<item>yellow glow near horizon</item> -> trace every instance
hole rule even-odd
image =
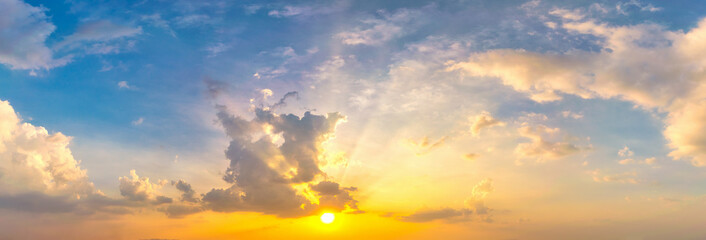
[[[332,223],[334,221],[335,217],[336,216],[332,213],[323,213],[320,218],[323,223],[328,224]]]

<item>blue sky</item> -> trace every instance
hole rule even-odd
[[[488,232],[487,238],[511,237],[494,231],[505,227],[534,233],[537,240],[547,233],[539,230],[577,220],[576,229],[602,219],[637,227],[664,222],[658,215],[694,220],[690,213],[705,210],[701,185],[705,183],[706,145],[699,133],[705,130],[706,108],[702,82],[706,6],[695,1],[437,1],[154,1],[40,1],[0,0],[0,65],[0,102],[0,111],[7,109],[8,139],[0,132],[0,179],[4,169],[14,169],[15,156],[66,160],[78,186],[91,185],[89,190],[33,188],[38,182],[27,182],[28,188],[49,196],[105,197],[121,203],[91,210],[103,214],[119,208],[138,218],[142,212],[174,214],[169,207],[188,209],[179,221],[196,221],[197,217],[223,212],[254,212],[281,218],[313,216],[326,206],[343,213],[362,213],[399,221],[460,226],[467,221],[484,222],[468,231]],[[303,213],[252,202],[213,197],[256,196],[259,192],[224,178],[234,171],[273,174],[290,182],[284,187],[241,176],[243,181],[280,194],[293,193],[291,201],[318,196]],[[22,147],[22,122],[48,130],[40,138],[48,147]],[[261,156],[271,172],[243,167],[242,158]],[[188,192],[174,187],[178,179],[192,184],[195,202],[178,197]],[[326,194],[317,188],[335,183],[338,202],[325,203]],[[287,141],[308,154],[315,166],[289,151]],[[684,237],[704,237],[687,223]],[[315,178],[302,180],[293,173],[313,171]],[[53,149],[58,133],[72,137],[57,141],[69,145]],[[270,140],[276,150],[267,150],[255,140]],[[620,237],[644,237],[636,231],[623,230]],[[0,185],[12,197],[24,196],[18,190]],[[448,236],[465,236],[468,232],[451,230]],[[263,113],[299,115],[267,118]],[[536,226],[521,225],[528,219],[536,219]],[[21,215],[3,204],[0,193],[0,208]],[[488,204],[495,214],[481,214]],[[316,117],[299,119],[309,110]],[[652,229],[654,234],[666,234],[666,229]],[[234,152],[239,147],[257,154]],[[60,182],[62,177],[54,176],[49,182]],[[523,199],[529,206],[514,206]],[[13,150],[2,150],[3,141]],[[615,226],[601,223],[604,230]]]
[[[198,137],[201,130],[184,120],[184,116],[174,109],[180,104],[203,101],[203,77],[210,77],[236,86],[249,81],[258,68],[274,68],[283,62],[281,51],[289,47],[298,55],[305,54],[307,50],[318,49],[317,53],[304,62],[294,64],[292,72],[281,77],[284,81],[295,82],[302,77],[296,74],[335,54],[355,54],[372,74],[383,74],[395,52],[404,49],[405,44],[418,42],[429,36],[442,36],[453,38],[472,36],[479,42],[488,41],[492,44],[473,44],[476,51],[491,48],[519,48],[541,51],[561,51],[578,44],[582,48],[591,49],[590,45],[580,39],[569,46],[556,45],[540,36],[528,38],[523,31],[506,31],[508,22],[525,19],[516,8],[519,2],[496,3],[463,1],[459,2],[393,1],[317,2],[226,2],[210,1],[198,3],[188,1],[169,3],[145,1],[108,1],[99,3],[71,2],[30,2],[31,6],[44,6],[49,21],[57,28],[46,40],[47,47],[56,44],[84,24],[98,19],[110,22],[120,27],[141,29],[141,33],[108,41],[106,46],[117,48],[108,54],[93,54],[77,49],[54,52],[54,58],[75,55],[69,64],[46,71],[40,71],[37,77],[30,76],[26,71],[14,71],[6,66],[2,71],[4,80],[1,94],[26,116],[32,117],[37,124],[66,132],[74,136],[108,135],[112,138],[127,140],[137,136],[143,141],[152,143],[166,141],[178,147],[194,146],[180,136]],[[411,9],[428,8],[414,32],[384,45],[384,49],[365,46],[342,47],[333,41],[332,32],[357,24],[355,19],[364,16],[374,16],[381,11],[394,12],[399,9]],[[614,16],[606,20],[618,24],[648,21],[663,24],[672,29],[689,29],[699,17],[697,6],[691,6],[687,9],[666,8],[662,11],[645,13],[633,6],[627,7],[628,15]],[[306,10],[313,12],[287,17],[276,17],[269,13],[282,10],[287,6],[313,6]],[[129,123],[141,117],[148,119],[138,131]],[[542,5],[568,7],[587,5],[577,2],[564,6],[548,1]],[[126,81],[134,90],[115,87],[122,81]],[[196,18],[195,23],[182,23],[189,17]],[[104,44],[100,41],[90,41],[84,44]],[[215,54],[208,49],[223,49]]]

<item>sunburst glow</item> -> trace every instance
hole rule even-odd
[[[335,215],[332,213],[323,213],[320,218],[323,223],[328,224],[332,223],[335,219]]]

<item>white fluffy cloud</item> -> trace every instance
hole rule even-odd
[[[31,191],[44,192],[54,194],[76,194],[80,196],[85,196],[94,192],[93,184],[89,181],[85,170],[80,168],[79,163],[73,156],[68,146],[71,139],[59,132],[51,134],[43,127],[38,127],[22,121],[8,101],[0,101],[0,189],[5,193],[18,193]]]
[[[703,40],[706,35],[706,19],[699,22],[698,26],[685,32],[666,30],[663,26],[656,24],[641,24],[624,26],[607,24],[581,15],[582,10],[553,10],[552,14],[559,17],[560,24],[556,27],[572,34],[599,38],[598,45],[603,48],[599,51],[587,51],[576,49],[559,53],[543,53],[512,49],[500,49],[472,54],[468,61],[449,63],[449,71],[459,70],[469,76],[498,78],[505,84],[520,92],[527,93],[530,98],[538,102],[556,101],[562,99],[561,94],[571,94],[586,98],[614,98],[632,102],[642,107],[668,112],[664,134],[672,150],[670,156],[676,159],[690,159],[695,166],[706,166],[706,142],[701,134],[706,127],[706,104],[703,103],[706,98],[706,85],[701,81],[706,74],[706,44]]]
[[[69,58],[55,59],[51,50],[45,44],[46,39],[52,34],[56,27],[51,23],[45,13],[47,9],[40,7],[35,7],[19,0],[0,0],[0,63],[8,65],[13,69],[26,69],[30,70],[49,69],[64,65],[69,62]]]
[[[157,189],[164,185],[164,183],[157,184],[150,182],[150,179],[146,177],[139,177],[135,170],[130,170],[130,177],[119,177],[119,183],[120,194],[127,199],[132,201],[143,202],[152,201],[156,203],[171,203],[173,199],[157,195]]]
[[[71,139],[59,132],[50,134],[45,128],[36,126],[23,121],[7,101],[0,101],[0,208],[16,211],[22,211],[42,213],[74,213],[80,215],[85,215],[100,212],[115,214],[130,213],[132,208],[146,205],[136,202],[142,200],[148,200],[154,204],[171,202],[169,198],[162,196],[154,195],[153,187],[147,178],[139,178],[133,171],[133,178],[120,178],[120,191],[129,201],[110,198],[94,187],[93,183],[89,180],[86,170],[80,167],[80,162],[74,158],[69,147]]]

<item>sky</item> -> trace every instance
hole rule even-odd
[[[697,1],[549,1],[474,1],[470,0],[426,1],[302,1],[138,0],[62,1],[0,0],[0,239],[570,239],[705,239],[704,220],[706,209],[706,95],[706,6]],[[319,219],[323,213],[334,213],[335,221],[326,224]]]

